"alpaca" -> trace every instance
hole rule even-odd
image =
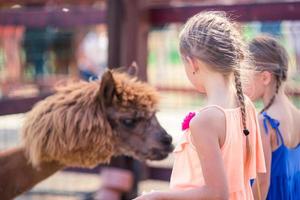
[[[107,71],[99,82],[81,82],[61,88],[53,95],[40,102],[28,113],[23,126],[23,145],[1,152],[0,153],[0,197],[4,200],[12,199],[67,166],[92,167],[99,163],[109,162],[111,156],[124,154],[143,160],[147,159],[158,160],[165,158],[173,148],[172,139],[160,125],[155,117],[158,101],[157,92],[149,85],[118,71]],[[128,69],[131,75],[136,70],[134,66]]]
[[[27,115],[23,125],[22,135],[22,139],[26,154],[29,160],[33,166],[39,167],[40,163],[54,161],[58,162],[64,166],[87,167],[93,167],[100,163],[108,163],[113,155],[126,155],[131,156],[140,160],[162,160],[173,150],[172,139],[160,125],[155,115],[158,103],[158,95],[156,90],[148,84],[137,80],[136,78],[116,70],[109,70],[102,75],[101,81],[83,82],[77,82],[58,89],[56,93],[35,105],[34,107]],[[131,66],[128,71],[136,71]]]

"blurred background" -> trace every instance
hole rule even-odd
[[[54,88],[59,82],[69,79],[79,79],[90,80],[99,77],[108,67],[112,68],[129,65],[132,61],[136,60],[140,66],[140,79],[146,80],[160,91],[161,97],[160,109],[158,116],[161,123],[174,138],[174,144],[180,137],[181,121],[187,112],[198,110],[204,103],[204,99],[193,90],[186,77],[178,52],[178,34],[185,20],[197,12],[204,10],[225,10],[235,19],[239,21],[239,27],[246,41],[263,32],[275,35],[286,48],[290,57],[290,80],[288,84],[288,91],[295,104],[300,108],[300,1],[264,0],[153,0],[76,0],[72,1],[44,0],[13,0],[5,2],[0,1],[0,151],[19,145],[20,139],[20,130],[25,113],[31,108],[34,103],[52,93]],[[101,177],[96,173],[80,173],[76,171],[62,171],[43,182],[27,193],[16,199],[91,199],[94,192],[98,190],[101,184]],[[139,183],[139,191],[154,189],[167,189],[168,183],[161,180],[146,180]],[[162,162],[152,162],[147,165],[164,169],[172,165],[172,155]],[[153,179],[166,179],[158,176],[166,177],[169,172],[152,176]],[[257,108],[261,106],[260,102],[256,102]]]

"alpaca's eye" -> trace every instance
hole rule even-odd
[[[123,119],[122,118],[121,123],[128,128],[134,128],[136,124],[136,120],[132,119]]]

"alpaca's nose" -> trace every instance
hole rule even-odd
[[[170,135],[166,134],[164,134],[161,139],[161,142],[165,145],[171,145],[172,143],[172,137]]]

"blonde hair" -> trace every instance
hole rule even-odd
[[[241,109],[243,129],[243,134],[246,136],[250,133],[247,128],[246,117],[245,98],[243,93],[240,73],[243,63],[247,61],[249,56],[246,46],[243,41],[240,34],[232,21],[228,18],[226,16],[225,12],[213,11],[206,12],[202,12],[191,17],[186,23],[180,34],[180,41],[179,46],[181,54],[192,58],[196,58],[206,63],[214,70],[228,76],[232,73],[234,75],[235,85],[237,95]],[[246,137],[247,144],[247,161],[249,161],[249,155],[251,155],[251,150],[248,137]]]
[[[276,39],[266,34],[258,36],[252,40],[249,44],[249,50],[255,65],[255,71],[269,71],[274,75],[276,83],[275,90],[274,94],[267,105],[262,109],[260,113],[265,111],[272,105],[275,100],[276,95],[282,85],[282,82],[285,82],[287,80],[288,70],[288,66],[289,64],[287,51],[285,49]]]

